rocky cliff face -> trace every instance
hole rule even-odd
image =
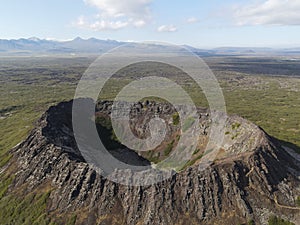
[[[199,171],[197,163],[200,158],[201,148],[187,166],[167,180],[153,185],[133,187],[118,184],[106,179],[85,161],[78,150],[73,135],[71,122],[72,108],[72,102],[64,102],[48,110],[38,122],[35,128],[24,142],[12,150],[15,162],[14,166],[15,178],[10,188],[30,192],[47,189],[51,191],[47,206],[47,213],[53,218],[57,218],[58,223],[65,224],[64,216],[75,212],[77,216],[76,224],[206,224],[242,224],[252,219],[257,224],[266,224],[270,215],[274,214],[290,220],[296,224],[300,224],[300,211],[296,204],[296,199],[300,194],[300,163],[298,155],[287,149],[283,149],[279,142],[268,136],[264,131],[247,121],[236,116],[227,119],[223,147],[214,162],[205,171]],[[158,156],[156,160],[161,160],[160,156],[163,150],[159,148],[155,150],[152,156],[140,154],[121,146],[111,149],[113,155],[130,164],[143,165],[150,165],[153,155]],[[145,117],[152,109],[165,118],[174,119],[174,109],[168,109],[168,113],[161,108],[163,104],[150,103],[154,105],[144,110],[142,105],[137,108],[147,123]],[[98,106],[98,116],[103,117],[109,115],[110,107],[108,102],[100,102]],[[178,131],[177,123],[170,122],[170,132],[167,136],[166,143],[172,141]],[[138,133],[144,122],[133,117],[133,128]],[[205,127],[209,125],[209,120],[203,119],[202,139],[205,143]],[[203,117],[208,116],[208,112],[202,111]],[[147,129],[139,134],[147,133]]]

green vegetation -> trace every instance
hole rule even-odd
[[[173,121],[173,125],[177,126],[179,124],[180,120],[179,113],[177,112],[173,114],[172,117]]]
[[[2,175],[0,179],[1,183],[0,184],[0,200],[2,200],[2,199],[5,195],[7,191],[9,186],[12,182],[13,180],[13,176],[6,176]]]
[[[183,170],[193,165],[199,160],[203,157],[203,154],[202,154],[198,156],[193,159],[188,161],[180,170]]]
[[[66,225],[75,225],[77,219],[77,215],[75,213],[74,216],[73,214]]]
[[[18,59],[2,58],[0,61],[0,68],[8,68],[8,70],[0,69],[0,124],[1,128],[0,133],[0,167],[4,166],[12,156],[7,151],[25,139],[29,132],[33,127],[36,120],[51,106],[63,101],[70,100],[73,96],[77,81],[84,69],[86,64],[86,60],[78,59],[76,64],[70,59],[36,59],[22,58]],[[0,181],[0,212],[1,224],[32,224],[39,225],[54,224],[46,213],[46,203],[50,192],[37,194],[33,193],[24,196],[20,196],[8,192],[8,188],[13,179],[12,176],[1,174]]]
[[[296,205],[300,207],[300,196],[298,196],[296,200]]]
[[[173,140],[169,143],[168,144],[165,150],[164,151],[164,155],[167,156],[170,154],[174,146],[174,142],[176,141]]]
[[[274,216],[270,217],[270,218],[268,222],[268,225],[295,225],[295,224],[288,221],[286,221],[282,219],[275,216]]]
[[[234,133],[236,134],[232,136],[231,139],[233,140],[238,137],[240,133]]]
[[[0,162],[0,168],[7,164],[9,160],[10,160],[12,156],[8,153],[3,153],[5,154],[1,155]]]
[[[235,123],[233,124],[232,125],[232,130],[234,130],[238,129],[241,125],[240,123]]]
[[[98,133],[100,138],[104,145],[108,150],[112,150],[117,149],[121,147],[121,145],[113,129],[111,121],[109,117],[105,117],[101,116],[102,117],[97,117],[95,121]]]
[[[49,196],[50,192],[40,194],[29,194],[22,198],[11,195],[8,195],[0,199],[0,208],[1,208],[0,212],[1,224],[19,224],[30,225],[34,224],[38,225],[42,224],[54,224],[48,217],[45,213],[46,209],[46,203]]]
[[[255,224],[254,220],[249,220],[247,224],[248,225],[255,225]]]
[[[112,124],[110,118],[102,116],[98,116],[100,117],[96,117],[95,122],[97,124],[102,126],[102,127],[107,129],[108,130],[112,130]]]
[[[241,223],[238,225],[255,225],[255,224],[254,220],[250,220],[246,223]]]
[[[253,122],[261,127],[269,134],[281,140],[292,143],[300,147],[300,100],[299,96],[300,84],[300,79],[293,78],[261,77],[251,77],[252,82],[261,82],[258,87],[243,85],[242,81],[236,84],[229,81],[234,80],[236,76],[233,76],[230,80],[221,82],[226,101],[227,110],[229,114],[237,114]],[[251,78],[244,77],[245,80]]]
[[[156,153],[153,151],[148,151],[147,154],[147,159],[153,163],[156,164],[160,162],[161,161],[160,159],[160,155],[159,151],[158,153]]]
[[[195,155],[200,152],[200,149],[196,149],[193,153],[193,155]]]

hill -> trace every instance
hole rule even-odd
[[[128,186],[115,183],[104,177],[107,176],[86,162],[77,148],[72,129],[72,101],[61,103],[50,108],[41,118],[26,140],[12,150],[13,157],[9,164],[1,171],[3,177],[11,177],[7,180],[8,196],[17,196],[26,200],[33,194],[31,201],[33,205],[40,201],[44,202],[43,207],[43,220],[45,224],[152,224],[245,224],[251,220],[258,224],[266,224],[269,218],[275,215],[299,224],[299,206],[297,206],[297,197],[300,196],[299,181],[300,162],[299,156],[253,124],[237,116],[227,118],[227,125],[224,131],[230,137],[226,138],[215,160],[203,172],[198,169],[201,157],[196,157],[170,178],[162,182],[146,186]],[[110,151],[116,157],[129,164],[150,166],[153,162],[152,157],[134,152],[121,145],[111,146]],[[97,113],[100,136],[107,137],[111,143],[116,141],[107,135],[110,130],[109,125],[105,119],[110,112],[109,102],[103,101],[98,103]],[[151,102],[145,111],[138,116],[146,121],[152,108],[162,107],[164,103]],[[9,208],[10,201],[1,216],[9,222],[9,215],[15,214],[19,207]],[[160,110],[158,115],[166,119],[171,119],[174,112],[170,110]],[[166,144],[173,138],[172,133],[176,131],[176,123],[170,123],[170,133],[167,137]],[[131,172],[116,170],[112,176],[131,176]],[[39,223],[41,216],[26,218],[27,224]],[[134,129],[145,124],[133,119]],[[209,118],[203,117],[202,124],[209,124]],[[202,131],[198,136],[205,139],[208,135]],[[194,155],[203,154],[201,149]],[[154,153],[159,153],[159,148]]]

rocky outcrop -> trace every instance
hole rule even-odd
[[[65,102],[52,107],[44,114],[26,140],[11,151],[17,161],[15,178],[10,189],[23,187],[23,191],[28,192],[37,191],[46,185],[51,191],[47,207],[47,213],[61,224],[65,223],[63,216],[75,212],[77,216],[76,224],[203,224],[242,224],[252,219],[258,224],[265,224],[269,216],[274,214],[290,220],[300,225],[300,212],[296,205],[295,200],[300,194],[300,169],[298,160],[281,147],[280,143],[267,135],[264,131],[247,121],[238,117],[228,117],[223,151],[211,165],[203,171],[198,170],[197,161],[165,181],[148,186],[128,186],[115,183],[107,179],[86,162],[78,150],[73,134],[71,122],[72,108],[72,102]],[[128,163],[139,165],[150,165],[150,161],[135,152],[124,147],[112,150],[113,155]],[[101,102],[97,109],[102,108],[101,113],[108,115],[110,108],[108,102]],[[172,108],[167,113],[159,108],[164,104],[153,105],[166,117],[175,113]],[[176,124],[170,131],[177,132]],[[209,126],[209,122],[203,121],[204,126]],[[140,104],[140,108],[146,107]]]

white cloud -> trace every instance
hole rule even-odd
[[[138,21],[133,21],[133,25],[136,27],[144,27],[142,26],[146,25],[146,21],[142,20],[136,20]]]
[[[234,12],[234,18],[238,26],[239,25],[300,25],[300,0],[267,0],[261,1],[247,5],[241,6],[237,6],[233,8]]]
[[[178,30],[176,26],[172,25],[163,25],[159,27],[158,27],[157,31],[160,32],[176,32]]]
[[[110,29],[111,30],[115,30],[123,28],[127,26],[128,26],[128,24],[127,22],[117,21],[110,21],[100,20],[102,21],[97,21],[91,24],[90,23],[90,28],[97,31],[98,30],[106,30]]]
[[[199,20],[197,18],[193,17],[189,18],[185,21],[188,23],[197,23]]]
[[[84,0],[85,3],[98,9],[100,13],[96,14],[92,20],[90,17],[89,21],[86,17],[80,16],[76,24],[77,27],[86,28],[96,30],[115,30],[131,26],[137,27],[137,28],[145,26],[149,22],[151,18],[150,7],[152,0],[90,0]]]
[[[128,26],[128,22],[119,20],[112,21],[100,19],[97,20],[92,22],[88,21],[84,16],[80,16],[77,21],[76,25],[81,28],[90,29],[95,31],[108,30],[116,30],[127,27]]]

